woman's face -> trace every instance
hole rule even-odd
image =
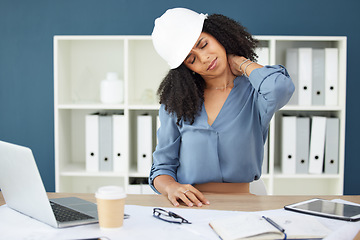
[[[229,66],[227,61],[227,57],[225,49],[213,36],[203,31],[192,49],[184,61],[184,64],[191,70],[201,75],[204,79],[209,78],[216,77],[224,73],[224,72]]]

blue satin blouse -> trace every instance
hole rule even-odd
[[[244,76],[238,77],[234,80],[234,85],[214,122],[211,126],[207,123],[208,118],[204,105],[192,125],[185,121],[180,120],[180,126],[176,125],[177,117],[165,111],[164,106],[160,106],[159,115],[161,126],[158,131],[158,144],[153,154],[153,162],[149,179],[149,183],[153,190],[158,193],[153,184],[154,178],[160,175],[169,175],[181,184],[198,184],[212,182],[250,182],[260,178],[264,151],[264,144],[267,136],[270,121],[275,112],[285,105],[289,100],[295,89],[294,85],[285,68],[280,65],[274,65],[253,70],[248,79]]]

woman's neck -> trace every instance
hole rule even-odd
[[[236,77],[231,71],[229,67],[228,71],[224,72],[222,75],[214,77],[210,77],[204,78],[206,85],[206,89],[218,90],[222,90],[232,86],[233,81]]]

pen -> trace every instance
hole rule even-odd
[[[271,219],[267,217],[263,216],[262,216],[265,220],[271,224],[280,231],[284,233],[285,231],[285,229],[284,229],[276,223]]]

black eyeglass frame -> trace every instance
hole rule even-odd
[[[166,209],[158,208],[154,208],[153,211],[153,216],[156,218],[166,222],[172,223],[183,224],[181,223],[190,224],[192,223],[190,222],[186,219],[173,212],[165,210]],[[165,219],[160,217],[162,215],[174,218],[175,219],[181,219],[181,221],[173,221]]]

